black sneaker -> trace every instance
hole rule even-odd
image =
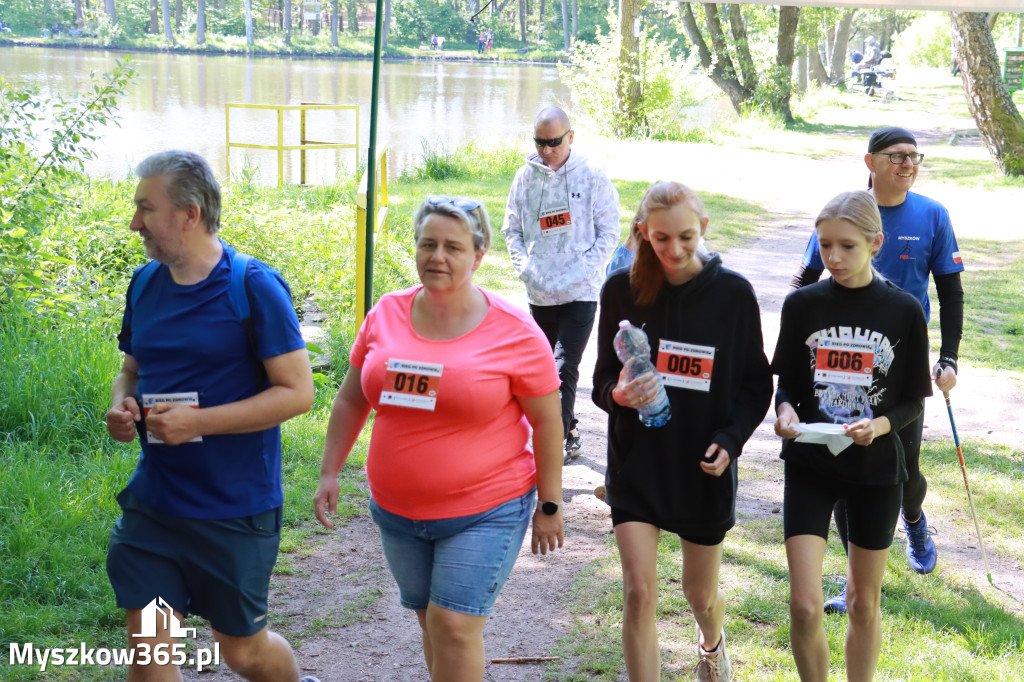
[[[564,456],[563,463],[566,465],[570,464],[572,460],[578,458],[582,453],[582,448],[581,437],[577,429],[575,435],[571,430],[564,442]]]

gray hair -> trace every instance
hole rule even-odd
[[[479,251],[488,249],[491,243],[491,228],[488,215],[483,203],[468,198],[443,196],[429,196],[421,203],[413,218],[414,238],[418,242],[427,219],[432,213],[451,217],[459,221],[467,230],[471,234],[475,250]],[[475,208],[467,209],[467,205],[477,204]]]
[[[136,169],[136,177],[147,178],[163,175],[167,175],[166,191],[169,199],[175,208],[184,208],[191,205],[197,205],[200,210],[200,215],[210,233],[215,233],[219,230],[221,209],[221,197],[220,188],[208,163],[204,158],[194,152],[179,150],[168,150],[153,154],[139,163]]]

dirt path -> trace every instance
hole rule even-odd
[[[375,526],[365,517],[355,518],[296,560],[294,575],[274,576],[271,601],[276,627],[303,641],[297,652],[302,669],[326,682],[400,682],[426,679],[416,618],[399,606],[396,589],[384,563]],[[634,173],[616,172],[623,179],[652,181],[679,175],[674,159],[684,159],[686,169],[702,169],[697,190],[733,194],[742,186],[744,198],[762,203],[767,209],[760,239],[724,255],[725,264],[749,277],[759,295],[768,357],[774,349],[781,304],[812,227],[812,214],[843,186],[862,186],[864,172],[859,160],[818,160],[689,144],[676,156],[668,144],[657,147],[663,158],[639,166],[634,162],[646,152],[640,144],[622,142],[607,161],[609,169],[638,169]],[[590,402],[595,346],[593,339],[583,359],[577,409],[584,440],[584,455],[565,470],[566,548],[548,557],[533,557],[526,545],[485,629],[486,658],[547,655],[558,638],[568,634],[573,621],[563,600],[579,571],[607,552],[610,523],[608,508],[591,494],[603,480],[605,465],[605,415]],[[964,363],[954,397],[961,439],[984,439],[1024,449],[1024,427],[1018,409],[1024,402],[1024,376],[993,373]],[[782,503],[782,469],[769,415],[748,444],[740,461],[739,523],[776,514]],[[1024,201],[1024,192],[1002,190],[996,193],[942,188],[959,236],[1012,239],[1005,216],[1015,215]],[[977,586],[984,585],[984,573],[974,537],[944,532],[935,538],[941,563],[969,573]],[[1024,580],[1018,564],[990,553],[996,590],[988,592],[1012,611],[1024,611]],[[488,664],[485,681],[540,680],[544,664]],[[925,438],[935,440],[951,437],[943,403],[935,397],[927,402]],[[194,680],[238,680],[222,666],[222,671],[187,678]],[[946,530],[943,517],[930,515],[931,524]],[[720,170],[723,152],[732,162],[728,170]],[[708,238],[713,248],[713,226]]]

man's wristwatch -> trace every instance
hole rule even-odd
[[[557,514],[561,507],[561,503],[553,501],[545,501],[538,504],[538,509],[546,515],[551,516]]]

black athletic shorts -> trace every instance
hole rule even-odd
[[[265,627],[270,576],[278,554],[282,516],[280,507],[252,516],[233,519],[192,519],[169,516],[148,508],[127,488],[117,496],[123,513],[113,529],[107,555],[107,572],[120,609],[143,609],[157,596],[184,615],[195,614],[209,621],[214,630],[233,637],[250,637]]]
[[[827,539],[833,507],[838,499],[846,500],[848,516],[849,541],[859,547],[870,550],[883,550],[891,546],[902,501],[902,484],[883,486],[872,486],[849,483],[826,476],[810,468],[786,462],[784,493],[784,534],[786,539],[799,535],[815,535]]]
[[[726,533],[715,534],[703,536],[685,535],[674,529],[652,521],[637,514],[613,506],[611,510],[613,527],[622,523],[631,522],[642,522],[676,534],[682,539],[694,544],[705,546],[715,546],[722,543],[725,539]]]

